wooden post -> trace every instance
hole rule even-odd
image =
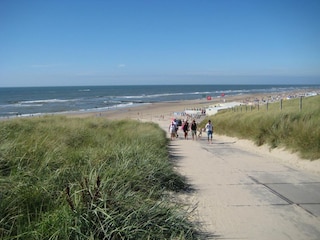
[[[280,103],[280,109],[282,112],[282,102],[283,100],[281,98]]]
[[[301,112],[302,110],[302,96],[300,96],[300,101],[299,108]]]
[[[266,109],[268,112],[268,102],[267,100]]]

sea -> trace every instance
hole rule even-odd
[[[24,116],[32,116],[48,114],[68,113],[77,112],[88,112],[105,111],[138,106],[144,104],[162,102],[188,100],[205,99],[209,96],[213,99],[225,96],[231,96],[247,94],[264,93],[277,93],[308,89],[313,89],[320,90],[320,84],[318,85],[145,85],[123,86],[88,86],[26,87],[12,87],[0,88],[0,118],[8,118]]]

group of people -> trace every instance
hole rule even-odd
[[[185,140],[186,139],[188,139],[188,134],[190,130],[191,132],[192,140],[197,140],[198,137],[202,136],[202,129],[200,129],[198,136],[197,134],[198,128],[197,124],[195,120],[192,120],[191,124],[189,124],[188,120],[185,120],[182,124],[181,128],[183,131]],[[169,126],[169,129],[171,140],[178,138],[178,129],[179,129],[176,118],[175,120],[174,118]],[[207,123],[205,126],[205,130],[207,133],[207,135],[208,143],[212,143],[213,133],[213,125],[210,119]]]

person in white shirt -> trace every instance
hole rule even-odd
[[[209,144],[209,142],[212,143],[213,131],[213,123],[212,125],[211,120],[209,120],[205,127],[207,132],[208,142]]]
[[[171,140],[174,140],[176,137],[177,132],[176,129],[177,131],[177,126],[175,121],[172,121],[170,125],[169,124],[169,129]]]

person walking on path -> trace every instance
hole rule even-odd
[[[197,140],[197,125],[194,119],[191,124],[191,130],[192,136],[192,140],[196,140],[195,139]]]
[[[213,131],[213,123],[212,125],[211,120],[208,120],[208,122],[205,127],[207,132],[208,143],[212,143]]]
[[[184,123],[183,127],[184,135],[185,139],[189,139],[188,138],[189,124],[187,119]]]
[[[178,132],[179,126],[178,128],[178,123],[177,119],[175,119],[173,120],[176,128],[176,138],[180,137],[178,136]]]
[[[173,120],[169,126],[169,130],[171,138],[171,140],[174,140],[176,138],[177,130],[176,132],[177,127],[174,121]]]

